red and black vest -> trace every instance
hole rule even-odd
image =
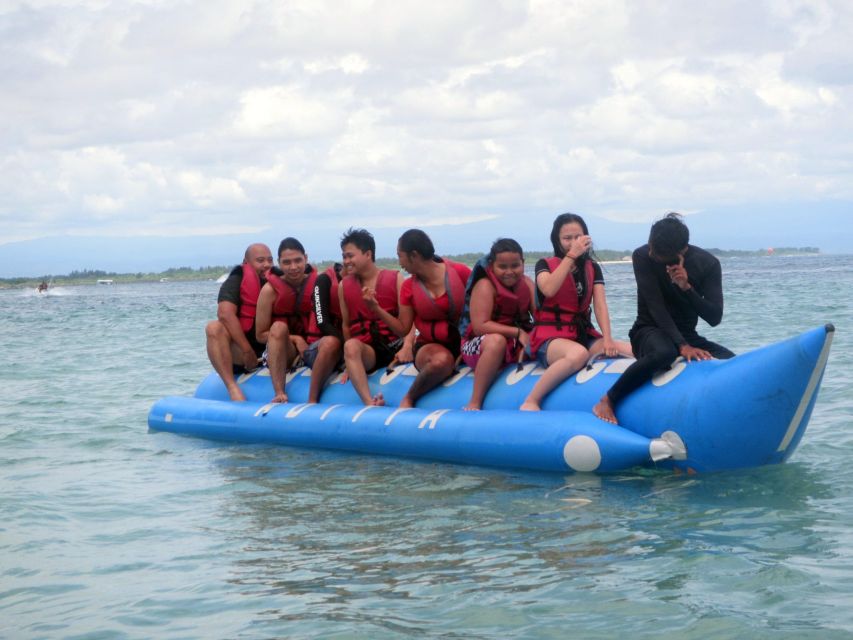
[[[577,287],[574,277],[570,272],[555,295],[542,301],[534,314],[535,326],[531,335],[531,351],[534,355],[545,341],[554,338],[576,339],[588,336],[601,337],[600,333],[592,327],[590,304],[592,299],[594,275],[594,266],[592,260],[585,260],[584,273],[587,285],[582,299],[578,298]],[[558,257],[546,258],[549,268],[553,273],[563,259]]]
[[[272,275],[268,281],[276,291],[276,298],[272,307],[272,322],[281,321],[286,322],[291,334],[305,337],[307,342],[312,342],[318,338],[310,340],[306,333],[310,326],[314,314],[314,310],[312,294],[318,271],[308,264],[309,271],[304,279],[298,286],[294,286],[283,280],[280,276]]]
[[[307,320],[307,324],[304,333],[300,335],[306,338],[306,343],[311,344],[322,337],[323,333],[318,323],[317,314],[322,312],[316,290],[314,285],[312,285],[310,294],[312,307],[313,311]],[[327,275],[330,281],[330,293],[329,312],[332,316],[331,321],[336,327],[340,327],[341,321],[340,301],[338,295],[338,286],[339,280],[338,273],[335,269],[334,263],[323,272]],[[316,285],[316,276],[314,279]]]
[[[349,328],[351,337],[355,337],[367,344],[375,344],[378,339],[387,344],[394,341],[397,337],[388,325],[379,318],[374,315],[364,302],[362,295],[362,282],[354,275],[348,275],[342,279],[343,293],[349,316]],[[399,313],[397,284],[398,270],[382,269],[378,272],[375,288],[375,295],[380,308],[395,316]]]
[[[445,266],[445,288],[448,299],[449,307],[447,313],[439,308],[435,300],[419,278],[412,276],[412,284],[413,306],[415,314],[414,324],[419,333],[417,343],[433,343],[448,344],[459,339],[457,324],[462,314],[464,303],[466,284],[453,267],[451,260],[443,259]]]
[[[255,270],[250,264],[245,263],[241,265],[242,269],[242,276],[240,288],[240,304],[238,310],[238,316],[241,327],[244,333],[248,333],[253,327],[256,314],[257,303],[261,288],[261,281],[259,276]]]
[[[336,268],[336,264],[332,264],[325,271],[329,278],[331,283],[330,292],[330,309],[333,317],[337,319],[339,325],[342,316],[340,304],[340,299],[338,295],[338,287],[340,280],[339,272]]]
[[[489,265],[484,268],[475,267],[475,272],[466,291],[466,298],[470,297],[470,293],[477,281],[483,277],[488,277],[495,289],[494,305],[492,311],[491,320],[504,325],[518,327],[528,332],[531,327],[529,308],[531,296],[529,287],[522,276],[511,290],[500,282]],[[463,338],[468,339],[475,335],[469,314],[466,330]]]

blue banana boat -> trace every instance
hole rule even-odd
[[[469,464],[561,472],[612,472],[646,465],[686,472],[704,472],[781,463],[790,457],[803,435],[811,415],[828,358],[834,327],[827,325],[729,359],[687,363],[680,360],[624,400],[618,408],[619,427],[596,419],[590,409],[632,361],[626,358],[597,360],[564,382],[545,399],[542,412],[523,412],[516,410],[544,370],[534,363],[504,368],[488,392],[481,412],[461,411],[471,392],[474,374],[466,367],[420,399],[415,409],[397,408],[416,372],[412,364],[374,372],[369,379],[372,393],[383,392],[387,407],[363,407],[351,386],[336,375],[326,384],[319,404],[306,404],[311,370],[302,367],[288,373],[288,404],[269,404],[273,394],[268,370],[261,369],[238,378],[248,402],[231,402],[219,377],[213,372],[200,384],[193,397],[166,397],[153,405],[148,420],[150,429],[215,440],[331,449]]]

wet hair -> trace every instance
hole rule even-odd
[[[294,250],[298,251],[304,255],[305,251],[304,247],[299,240],[293,237],[285,237],[281,242],[278,248],[278,254],[280,257],[283,251],[288,250]]]
[[[664,259],[675,258],[689,243],[689,230],[682,220],[681,214],[671,212],[653,224],[650,231],[648,244],[655,254]]]
[[[553,224],[550,237],[554,252],[554,256],[561,258],[565,256],[565,252],[562,247],[560,241],[560,232],[563,226],[570,223],[579,223],[584,235],[589,235],[588,228],[582,217],[573,213],[564,213],[557,216]]]
[[[524,257],[522,248],[516,240],[509,238],[498,238],[492,245],[488,257],[488,263],[491,265],[496,261],[497,254],[507,252],[519,254],[523,263]]]
[[[435,257],[435,251],[433,243],[427,234],[419,229],[409,229],[401,235],[398,241],[399,249],[405,253],[410,254],[416,251],[423,259],[430,260]]]
[[[375,246],[375,241],[373,235],[365,229],[350,227],[341,238],[340,243],[341,250],[346,244],[353,244],[361,251],[365,253],[369,250],[371,253],[371,260],[375,262],[376,255]]]

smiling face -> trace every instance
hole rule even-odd
[[[496,277],[505,287],[510,288],[514,287],[519,280],[523,277],[524,269],[524,264],[521,255],[516,252],[505,251],[497,253],[494,261],[491,265],[493,271]]]
[[[563,250],[563,255],[566,255],[572,247],[572,243],[584,234],[583,229],[579,223],[575,222],[565,223],[560,229],[559,236],[560,245]]]
[[[249,247],[246,253],[245,262],[250,265],[260,277],[266,279],[269,271],[272,267],[273,261],[270,249],[266,245],[260,244],[256,244]]]
[[[279,267],[283,273],[283,278],[286,282],[296,285],[302,282],[304,278],[307,256],[296,249],[284,249],[279,256]]]
[[[373,263],[372,257],[370,251],[363,251],[357,247],[354,243],[347,243],[342,248],[342,262],[345,275],[364,273],[365,267]]]

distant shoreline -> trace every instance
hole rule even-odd
[[[158,273],[119,273],[96,270],[73,271],[66,275],[49,274],[37,277],[0,278],[0,289],[36,288],[43,281],[49,282],[51,287],[90,285],[96,285],[100,281],[110,280],[114,284],[124,284],[144,282],[199,281],[215,281],[225,273],[230,272],[234,265],[218,265],[197,268],[185,267],[171,268]],[[772,250],[724,250],[713,248],[707,250],[720,258],[743,257],[781,257],[821,255],[821,251],[814,247],[804,247],[798,248],[783,247]],[[604,249],[594,251],[600,264],[630,264],[631,250],[622,251]],[[452,260],[472,265],[484,254],[476,253],[466,253],[446,256]],[[525,263],[531,265],[541,258],[552,256],[552,251],[533,251],[525,253]],[[377,265],[384,268],[398,268],[397,257],[377,258]],[[315,263],[318,268],[326,268],[332,261],[322,261]]]

